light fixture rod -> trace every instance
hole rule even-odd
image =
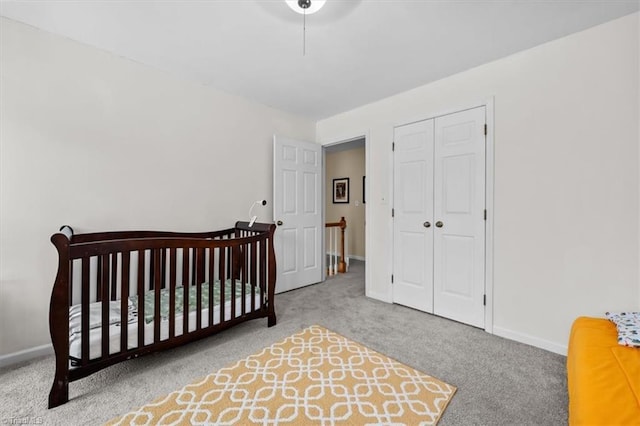
[[[323,7],[327,0],[285,0],[286,4],[294,11],[303,15],[303,56],[306,56],[306,15],[315,13]]]

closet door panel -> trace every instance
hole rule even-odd
[[[433,120],[424,121],[394,128],[394,224],[393,269],[394,273],[393,302],[428,312],[433,312],[433,131]],[[428,223],[429,227],[424,226]]]
[[[434,235],[434,313],[449,318],[478,327],[484,327],[484,292],[485,222],[484,218],[485,200],[485,108],[481,107],[435,118],[434,185],[434,219],[436,223]]]

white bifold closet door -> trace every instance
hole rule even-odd
[[[485,155],[485,107],[480,107],[398,127],[394,131],[394,273],[393,296],[395,302],[478,327],[484,328],[485,308],[484,304],[485,284],[485,191],[486,160]]]
[[[433,251],[434,247],[433,232],[433,204],[434,120],[426,120],[398,127],[394,131],[394,224],[393,255],[394,259],[393,272],[393,302],[431,313],[433,312]]]

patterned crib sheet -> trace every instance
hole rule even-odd
[[[102,302],[94,302],[89,305],[89,328],[94,329],[102,326]],[[144,297],[144,319],[146,323],[150,323],[154,320],[155,308],[155,291],[146,291]],[[70,336],[81,333],[81,304],[70,306]],[[225,303],[242,296],[242,283],[236,280],[235,289],[231,280],[226,280],[224,287],[224,297]],[[109,309],[109,325],[119,326],[121,321],[121,301],[110,301],[108,305]],[[162,289],[160,296],[160,315],[162,320],[169,320],[170,296],[170,289]],[[128,298],[128,307],[127,320],[129,324],[137,322],[138,314],[138,296],[136,295]],[[183,286],[176,286],[175,291],[176,315],[184,312],[184,291]],[[197,286],[190,286],[188,291],[189,303],[189,312],[195,312],[197,308]],[[205,282],[200,285],[202,294],[201,309],[209,308],[209,283]],[[215,280],[213,287],[213,306],[220,305],[220,280]],[[252,287],[251,283],[245,283],[245,295],[251,295]],[[255,293],[260,296],[260,287],[255,287]]]
[[[145,323],[149,323],[154,320],[155,310],[155,291],[149,291],[145,293],[144,306]],[[238,281],[235,282],[235,292],[232,280],[226,280],[224,287],[224,298],[225,302],[242,296],[242,283]],[[170,298],[170,289],[162,289],[160,293],[160,316],[162,320],[169,320]],[[177,315],[184,312],[184,290],[182,285],[175,288],[175,309]],[[135,321],[138,316],[138,295],[129,298],[129,322]],[[189,303],[189,312],[195,312],[197,309],[197,286],[190,286],[188,291]],[[209,283],[205,282],[200,285],[202,294],[201,306],[203,309],[209,307]],[[220,281],[216,280],[213,286],[213,306],[220,305]],[[245,287],[245,295],[250,295],[252,290],[252,285],[246,282]],[[259,288],[256,288],[256,292],[259,292]]]

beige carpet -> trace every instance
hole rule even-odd
[[[178,425],[205,424],[341,424],[359,425],[370,424],[436,424],[456,390],[456,388],[367,348],[320,326],[312,326],[290,337],[213,374],[108,423],[118,425],[128,424],[143,425],[167,424]]]

